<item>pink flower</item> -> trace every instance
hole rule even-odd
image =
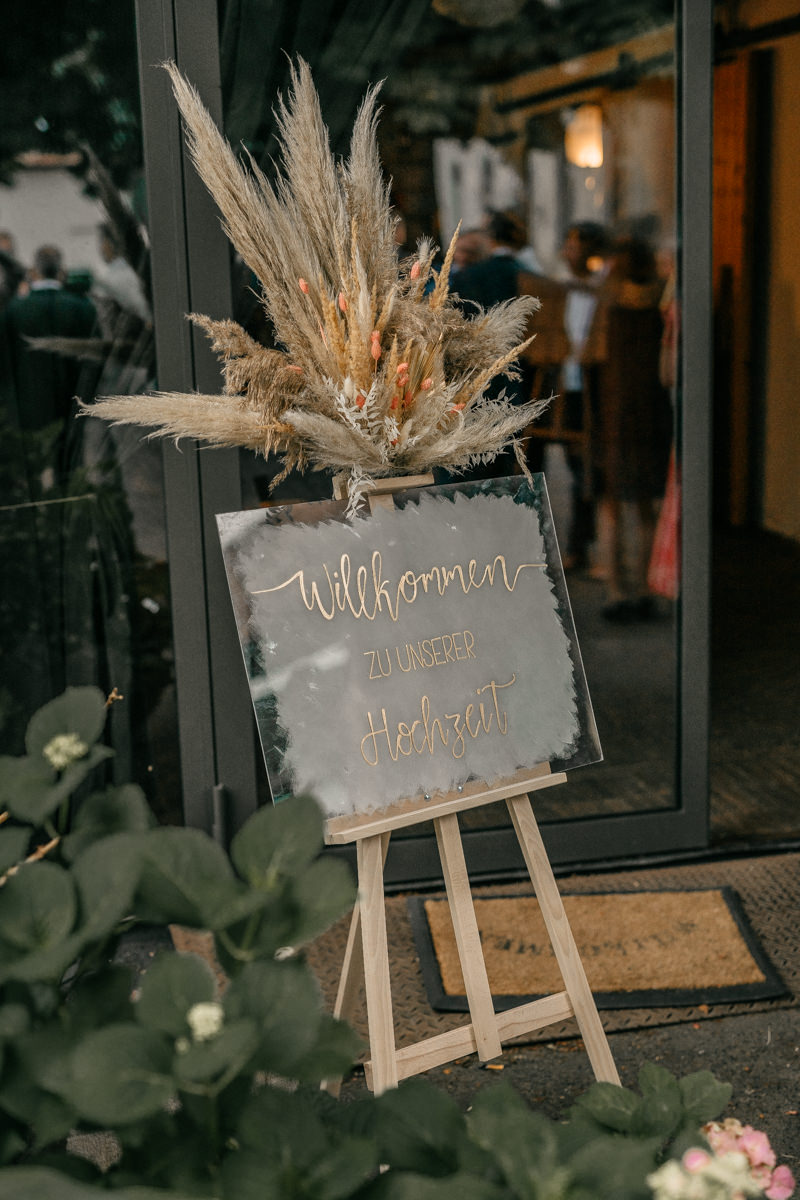
[[[421,270],[421,265],[419,260],[416,260],[413,265],[410,272],[410,279],[415,280],[419,277]]]
[[[377,362],[381,356],[380,337],[380,333],[378,330],[374,330],[371,335],[371,343],[370,352],[373,359]]]
[[[779,1165],[773,1172],[770,1186],[765,1193],[768,1200],[787,1200],[793,1194],[795,1187],[795,1180],[789,1168],[784,1165]]]
[[[425,391],[430,390],[433,384],[433,380],[432,377],[428,377],[421,382],[420,386],[420,390]]]
[[[738,1136],[742,1132],[742,1128],[738,1121],[728,1120],[724,1127],[715,1122],[711,1123],[703,1127],[703,1132],[708,1140],[711,1147],[720,1156],[725,1153],[734,1152],[739,1149]]]
[[[686,1170],[693,1174],[701,1171],[710,1164],[711,1159],[707,1152],[698,1148],[688,1150],[683,1156],[682,1164]]]
[[[339,291],[338,296],[338,304],[339,308],[342,313],[346,312],[347,308],[347,302],[345,297],[343,293]]]
[[[764,1165],[750,1166],[750,1176],[757,1185],[764,1191],[770,1185],[772,1177],[772,1172],[769,1166]]]
[[[306,280],[302,277],[298,279],[298,284],[301,290],[305,295],[309,294],[309,286]]]
[[[776,1156],[765,1133],[755,1130],[750,1126],[745,1126],[739,1138],[737,1147],[741,1152],[746,1153],[752,1167],[766,1166],[770,1168],[774,1167],[776,1162]]]

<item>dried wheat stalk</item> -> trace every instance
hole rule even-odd
[[[508,372],[528,343],[529,325],[539,301],[524,296],[468,318],[451,299],[448,285],[455,235],[438,275],[432,268],[435,246],[423,239],[416,255],[399,263],[394,238],[395,222],[376,147],[377,88],[370,89],[356,118],[348,161],[335,164],[309,67],[298,59],[287,101],[279,101],[277,115],[282,151],[282,172],[273,186],[252,160],[245,169],[216,127],[195,91],[172,64],[167,64],[197,170],[218,205],[228,238],[261,283],[264,304],[282,350],[266,350],[234,322],[192,317],[208,333],[223,365],[224,389],[221,396],[165,393],[101,398],[88,411],[109,420],[155,427],[150,436],[192,437],[221,445],[282,454],[286,470],[311,467],[350,472],[351,506],[375,477],[421,473],[437,465],[458,470],[493,459],[540,412],[540,402],[516,406],[484,396],[487,385],[499,372]]]

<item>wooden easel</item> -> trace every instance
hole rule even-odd
[[[325,840],[330,844],[356,843],[359,897],[354,908],[333,1015],[346,1020],[353,1016],[363,982],[365,987],[370,1053],[365,1072],[368,1085],[377,1095],[406,1078],[476,1051],[482,1062],[499,1056],[503,1042],[575,1016],[597,1080],[619,1084],[619,1078],[527,793],[567,781],[564,774],[553,774],[545,764],[488,787],[480,782],[429,801],[416,798],[377,812],[328,819]],[[467,1025],[397,1050],[395,1042],[385,911],[383,870],[392,830],[427,820],[433,820],[471,1019]],[[495,1013],[480,940],[458,822],[458,812],[500,800],[506,802],[566,990],[500,1013]],[[379,481],[369,500],[372,511],[378,506],[393,507],[391,491],[433,483],[431,476]],[[328,1090],[338,1094],[340,1081],[328,1081]]]

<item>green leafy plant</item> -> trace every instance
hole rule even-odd
[[[229,854],[199,830],[154,826],[141,790],[130,785],[92,790],[92,775],[111,752],[101,743],[108,703],[96,688],[71,689],[36,714],[29,724],[25,757],[0,759],[0,1197],[4,1200],[89,1200],[110,1187],[120,1199],[323,1200],[636,1200],[652,1196],[647,1176],[693,1147],[707,1147],[699,1127],[720,1115],[731,1089],[703,1071],[680,1080],[648,1063],[639,1074],[640,1094],[600,1082],[588,1090],[560,1125],[535,1112],[505,1084],[481,1090],[466,1115],[445,1093],[419,1078],[377,1098],[367,1095],[342,1104],[320,1089],[321,1080],[349,1071],[359,1047],[352,1030],[325,1014],[316,982],[303,959],[302,949],[355,899],[350,872],[341,862],[320,856],[323,820],[313,800],[302,798],[257,812],[234,839]],[[137,921],[159,926],[176,923],[211,932],[225,975],[225,987],[204,958],[172,951],[158,954],[139,981],[114,957],[121,940]],[[102,1170],[81,1148],[80,1134],[111,1137],[112,1163]]]

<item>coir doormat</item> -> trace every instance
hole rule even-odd
[[[732,887],[713,889],[602,894],[563,895],[564,905],[597,1006],[606,1009],[654,1007],[763,1000],[786,995],[787,989],[756,937]],[[535,896],[515,894],[476,898],[475,908],[490,987],[498,1011],[565,989]],[[468,1005],[446,898],[408,897],[409,914],[429,1002],[436,1011],[467,1011]]]

